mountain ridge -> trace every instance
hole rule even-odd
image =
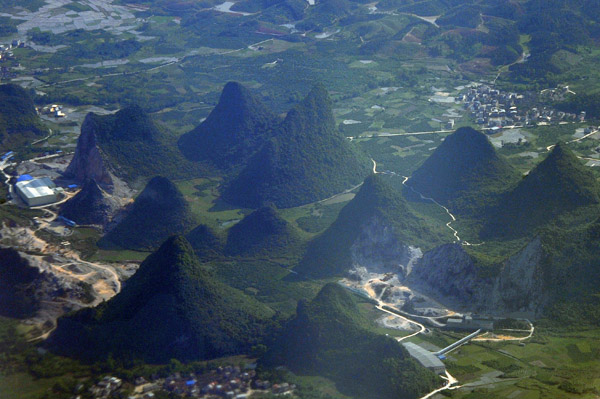
[[[236,354],[246,350],[266,333],[273,311],[242,293],[218,281],[201,267],[189,243],[181,236],[172,236],[142,263],[137,273],[129,279],[123,290],[112,299],[96,308],[88,308],[60,319],[57,328],[49,340],[55,350],[83,357],[104,357],[110,352],[116,357],[140,358],[150,362],[163,362],[173,358],[184,360],[208,359],[221,356]]]
[[[511,166],[501,157],[497,153],[492,145],[484,134],[468,127],[462,127],[447,137],[412,175],[407,184],[425,196],[433,199],[460,213],[472,213],[480,210],[475,208],[486,207],[488,202],[493,200],[496,195],[518,180],[517,174]]]
[[[390,398],[416,398],[431,390],[437,383],[437,377],[431,372],[416,363],[401,345],[392,338],[373,333],[367,329],[368,322],[360,313],[356,304],[343,287],[330,282],[324,286],[313,300],[299,302],[295,317],[288,322],[279,338],[260,361],[269,368],[284,365],[297,374],[320,375],[333,379],[339,391],[351,397]]]
[[[188,203],[177,187],[168,179],[159,175],[150,180],[144,189],[135,200],[128,214],[97,243],[101,247],[110,247],[114,246],[132,249],[154,249],[168,237],[173,234],[184,234],[194,226],[194,219]]]
[[[595,205],[600,202],[600,188],[595,178],[592,174],[563,143],[558,143],[543,161],[538,164],[520,181],[518,185],[504,195],[484,226],[482,233],[483,237],[522,235],[554,219],[558,216],[581,207]]]
[[[247,159],[257,151],[264,142],[270,136],[272,127],[276,122],[276,116],[248,89],[239,83],[235,82],[228,82],[223,89],[218,103],[205,120],[193,130],[181,136],[178,141],[179,148],[185,157],[193,161],[208,161],[213,163],[221,169],[230,169],[244,164]]]
[[[257,208],[271,202],[279,208],[294,207],[322,199],[342,191],[360,182],[368,172],[369,163],[366,157],[358,152],[336,129],[332,111],[332,103],[326,89],[321,85],[316,85],[296,107],[289,111],[284,121],[280,124],[272,138],[250,159],[244,169],[228,183],[222,195],[227,202],[249,208]]]

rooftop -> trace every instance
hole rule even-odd
[[[19,189],[22,194],[28,198],[42,197],[55,194],[53,190],[55,186],[51,179],[47,177],[25,181],[20,181],[16,183],[17,188]]]
[[[416,344],[410,342],[402,344],[412,357],[416,359],[423,367],[430,368],[441,368],[445,369],[445,365],[441,361],[440,359],[431,352]]]

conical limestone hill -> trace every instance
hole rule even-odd
[[[278,215],[277,211],[274,207],[269,206],[260,208],[247,216],[229,230],[227,244],[224,251],[229,255],[239,256],[244,255],[257,255],[259,254],[273,256],[278,254],[292,251],[298,244],[300,240],[298,234],[290,224]]]
[[[340,275],[352,268],[351,248],[360,238],[364,234],[371,235],[381,242],[377,244],[391,248],[400,242],[404,245],[422,245],[438,241],[440,236],[421,218],[413,213],[400,193],[393,189],[378,175],[372,175],[367,178],[357,194],[340,212],[333,224],[320,235],[316,237],[309,243],[305,256],[296,270],[300,273],[318,276]]]
[[[60,214],[68,219],[75,221],[78,224],[85,224],[105,225],[109,223],[112,217],[119,207],[118,203],[101,190],[96,181],[92,179],[88,179],[84,184],[80,192],[64,204],[61,209]]]
[[[316,297],[310,302],[302,301],[298,304],[297,315],[285,326],[281,335],[261,360],[266,366],[273,367],[284,365],[296,374],[303,375],[319,375],[332,379],[343,394],[353,397],[366,397],[378,399],[399,397],[408,399],[420,397],[437,385],[437,376],[415,362],[401,345],[392,338],[376,334],[368,330],[369,322],[362,316],[355,302],[343,288],[337,284],[329,283],[323,287]]]
[[[224,243],[219,235],[206,225],[200,224],[190,231],[186,236],[187,239],[197,255],[201,260],[213,258],[222,254],[223,252]]]
[[[121,292],[112,299],[96,308],[86,309],[60,319],[56,331],[51,338],[51,343],[59,352],[73,354],[86,358],[106,357],[109,352],[115,357],[138,358],[150,362],[165,362],[172,358],[183,360],[209,359],[248,351],[266,332],[268,320],[273,314],[272,310],[240,292],[220,282],[201,267],[189,243],[182,236],[172,236],[142,263],[136,274],[129,279]]]
[[[508,163],[496,153],[495,149],[484,134],[468,127],[462,127],[447,137],[432,154],[413,174],[407,184],[425,196],[433,199],[457,211],[467,212],[471,208],[485,205],[483,198],[492,198],[518,180],[518,175]]]
[[[111,230],[98,242],[101,247],[116,247],[141,250],[155,249],[167,238],[173,234],[184,234],[195,225],[195,220],[184,197],[178,189],[169,179],[158,176],[150,180],[144,189],[135,200],[129,213]]]
[[[272,202],[279,208],[293,207],[326,198],[358,184],[369,173],[369,160],[358,152],[347,139],[336,130],[329,95],[323,86],[318,85],[313,88],[304,100],[288,113],[285,119],[276,129],[275,135],[249,160],[247,165],[229,184],[222,195],[226,201],[236,205],[251,208],[257,208]]]
[[[115,176],[130,183],[135,183],[139,180],[160,174],[171,178],[196,177],[202,171],[199,166],[184,159],[177,149],[173,134],[164,128],[158,126],[150,116],[139,107],[132,105],[124,108],[114,114],[104,115],[89,113],[83,123],[75,154],[65,173],[66,176],[82,181],[93,178],[103,187],[113,187]]]
[[[236,82],[230,82],[225,85],[217,105],[200,125],[180,138],[178,144],[181,151],[187,158],[193,161],[208,161],[222,169],[229,169],[241,165],[267,141],[276,122],[276,117],[250,90]]]
[[[552,150],[549,155],[526,175],[515,188],[504,195],[484,227],[482,233],[484,237],[521,235],[532,231],[536,228],[550,222],[558,216],[581,207],[597,204],[599,200],[599,188],[596,180],[593,175],[564,144],[559,143]]]

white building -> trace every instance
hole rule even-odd
[[[57,201],[57,197],[58,191],[55,185],[50,178],[46,177],[25,181],[20,181],[16,183],[16,190],[20,197],[31,207],[49,204]]]
[[[412,342],[402,343],[404,347],[412,357],[416,360],[424,367],[429,369],[437,374],[443,374],[445,371],[445,365],[441,361],[435,354]]]

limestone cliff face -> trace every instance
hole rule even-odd
[[[378,217],[374,216],[363,226],[360,234],[354,242],[350,249],[352,262],[355,267],[359,266],[364,267],[373,272],[395,272],[403,276],[409,273],[412,266],[411,260],[416,257],[414,251],[420,251],[397,240],[391,227]]]
[[[544,254],[541,240],[538,236],[520,252],[511,257],[506,261],[502,270],[498,278],[494,281],[494,285],[491,297],[492,301],[491,306],[497,309],[502,309],[530,311],[537,313],[541,311],[548,299],[548,296],[544,289],[543,278],[544,273],[541,267],[542,258]]]
[[[105,188],[110,188],[114,185],[113,178],[110,172],[107,164],[98,145],[96,136],[98,133],[98,128],[89,113],[83,123],[81,129],[81,134],[78,140],[76,151],[72,160],[65,172],[66,177],[72,177],[78,180],[83,181],[87,179],[92,179]]]
[[[480,292],[491,290],[492,282],[488,279],[483,279],[478,276],[476,266],[471,258],[460,244],[445,244],[427,252],[417,263],[407,281],[407,285],[415,286],[428,291],[435,291],[438,297],[446,298],[454,303],[467,304],[471,303],[480,304]]]
[[[370,273],[395,273],[402,284],[412,288],[437,300],[441,303],[458,310],[475,311],[500,314],[519,311],[541,313],[549,298],[544,285],[544,272],[541,265],[544,255],[541,239],[536,238],[520,251],[507,259],[499,267],[499,272],[493,276],[483,276],[480,269],[462,244],[448,244],[442,245],[422,254],[420,250],[398,240],[389,225],[379,217],[374,216],[361,226],[359,234],[350,248],[351,260],[354,267],[353,273],[363,277]]]
[[[540,238],[536,238],[521,251],[507,259],[501,266],[500,272],[495,277],[481,277],[472,259],[462,246],[455,244],[449,244],[438,247],[426,253],[416,265],[406,282],[410,286],[414,286],[431,294],[443,302],[448,302],[465,309],[499,313],[521,311],[540,313],[548,298],[543,286],[543,272],[540,265],[543,255],[543,251]]]

